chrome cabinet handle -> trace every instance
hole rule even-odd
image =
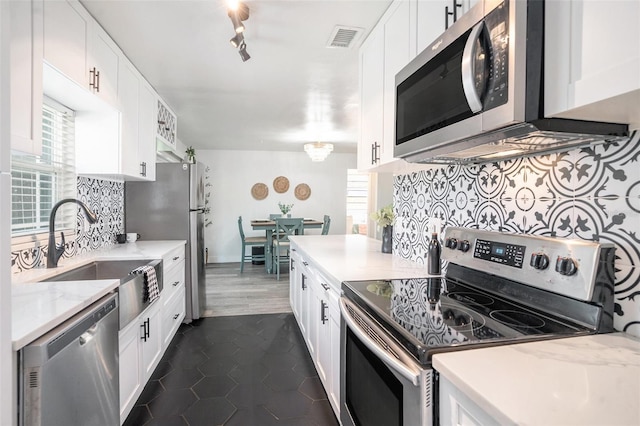
[[[322,300],[320,301],[321,305],[321,319],[323,326],[327,321],[328,319],[326,315],[326,308],[328,308],[328,305]]]
[[[321,285],[324,289],[325,290],[329,290],[330,288],[330,286],[329,285],[325,283],[321,283]]]
[[[176,281],[171,285],[176,286],[179,284],[179,281]]]
[[[306,284],[305,286],[306,277],[303,273],[302,275],[301,286],[302,290],[306,290]]]
[[[481,34],[484,27],[484,22],[481,22],[474,26],[465,45],[463,52],[461,67],[463,90],[468,104],[472,112],[475,113],[482,111],[482,102],[475,88],[474,81],[475,56],[476,50],[476,44]]]
[[[174,256],[172,260],[175,261],[179,259],[181,257],[177,256],[175,258]]]
[[[179,314],[175,314],[173,318],[175,320],[181,315]]]

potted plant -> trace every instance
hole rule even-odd
[[[395,219],[395,215],[393,211],[393,205],[391,204],[386,206],[375,212],[371,213],[370,218],[375,221],[382,230],[382,246],[381,251],[384,253],[392,253],[392,247],[393,223]]]
[[[187,156],[188,161],[191,163],[195,163],[195,149],[191,146],[188,147],[185,152]]]
[[[288,213],[292,210],[293,204],[284,204],[280,202],[278,202],[278,205],[280,210],[284,217],[284,215],[287,215],[289,217],[291,217],[292,216]]]

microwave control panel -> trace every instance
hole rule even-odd
[[[509,77],[508,79],[509,65],[509,4],[506,0],[498,6],[485,17],[484,22],[486,30],[485,36],[488,36],[489,70],[489,76],[487,90],[483,105],[483,110],[486,111],[504,104],[508,102]]]

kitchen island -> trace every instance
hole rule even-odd
[[[518,344],[434,355],[433,366],[441,374],[440,397],[440,419],[445,424],[460,422],[463,418],[470,422],[464,424],[540,425],[640,425],[640,340],[625,333],[613,333]]]

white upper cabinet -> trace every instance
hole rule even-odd
[[[69,2],[65,0],[60,1],[46,0],[44,4],[44,59],[63,74],[83,87],[87,86],[87,52],[88,28],[90,16],[83,9],[75,7]]]
[[[103,100],[111,105],[116,104],[118,90],[118,71],[120,50],[109,36],[99,25],[96,24],[91,26],[90,42],[90,48],[88,58],[89,86],[92,91]]]
[[[156,129],[157,147],[158,151],[168,151],[175,152],[177,145],[177,116],[172,110],[162,99],[158,98],[157,103],[157,112]]]
[[[384,134],[381,157],[381,163],[385,164],[394,161],[393,154],[395,143],[395,76],[415,55],[415,45],[412,45],[412,39],[415,40],[411,32],[411,4],[407,1],[400,1],[392,11],[384,25],[384,87],[383,98]]]
[[[142,77],[140,78],[139,97],[138,126],[138,159],[140,164],[141,176],[144,179],[154,181],[156,173],[155,169],[156,159],[156,107],[158,98],[152,87]]]
[[[360,91],[361,107],[360,136],[358,146],[358,161],[357,165],[359,170],[367,170],[379,164],[379,154],[383,140],[383,107],[384,61],[384,26],[379,26],[372,31],[360,51]]]
[[[121,174],[129,176],[135,176],[142,175],[142,168],[139,163],[138,152],[138,144],[140,88],[140,81],[137,70],[127,61],[122,61],[119,67],[119,79],[118,102],[119,108],[122,114],[121,119],[121,131],[120,152]]]
[[[570,0],[548,0],[545,5],[545,115],[567,118],[625,123],[629,123],[631,128],[640,128],[640,3],[636,0],[609,1],[601,0],[584,1]]]
[[[51,65],[77,84],[95,94],[111,105],[115,105],[117,96],[117,80],[119,49],[99,25],[78,2],[66,0],[44,0],[44,59]]]
[[[370,33],[360,49],[360,93],[361,109],[360,132],[358,144],[358,169],[362,171],[389,172],[405,172],[425,168],[421,165],[410,164],[403,160],[394,158],[393,154],[395,143],[395,75],[416,56],[417,50],[416,2],[411,0],[396,0],[389,7],[374,29]]]
[[[11,148],[17,150],[36,155],[40,155],[42,151],[42,105],[43,69],[42,65],[43,49],[43,0],[10,2],[10,80],[11,134]]]

